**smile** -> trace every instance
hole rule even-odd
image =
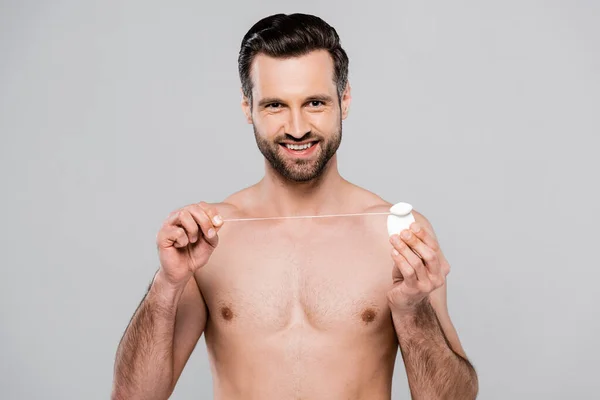
[[[293,155],[295,157],[302,157],[302,158],[311,156],[315,151],[318,147],[319,141],[314,141],[312,142],[299,144],[283,143],[279,143],[286,153]]]
[[[305,150],[311,147],[315,143],[313,142],[309,142],[311,143],[301,144],[303,145],[285,144],[285,145],[288,149],[295,150]]]

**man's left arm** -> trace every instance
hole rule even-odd
[[[388,299],[394,325],[407,373],[408,381],[413,399],[475,399],[478,392],[478,379],[474,368],[468,360],[449,316],[447,307],[446,280],[450,267],[441,250],[432,226],[424,216],[413,210],[416,222],[401,233],[410,233],[408,239],[396,234],[390,238],[393,249],[392,257],[395,263],[393,276],[394,282],[392,289],[388,293]]]

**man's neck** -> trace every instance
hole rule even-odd
[[[347,198],[346,193],[351,185],[339,175],[335,154],[327,165],[319,178],[309,182],[296,182],[290,181],[283,177],[267,163],[265,176],[257,186],[262,208],[269,210],[268,214],[274,216],[286,216],[317,215],[337,212]]]

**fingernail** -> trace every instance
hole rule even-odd
[[[215,230],[212,228],[210,228],[207,233],[208,238],[210,238],[214,237],[215,233]]]
[[[421,229],[419,225],[418,224],[414,224],[416,225],[413,225],[412,230],[416,233],[420,232]]]
[[[218,215],[214,217],[213,220],[215,224],[220,225],[222,222],[222,218]]]
[[[402,234],[402,238],[406,239],[410,239],[411,235],[412,234],[408,231],[404,231]]]
[[[394,247],[393,252],[393,254],[396,256],[400,255],[399,254],[399,253]]]

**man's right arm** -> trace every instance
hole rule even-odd
[[[194,278],[190,278],[184,289],[172,287],[158,271],[144,298],[135,312],[119,344],[116,355],[111,400],[129,399],[167,399],[172,393],[182,371],[205,328],[207,316],[205,303]]]

